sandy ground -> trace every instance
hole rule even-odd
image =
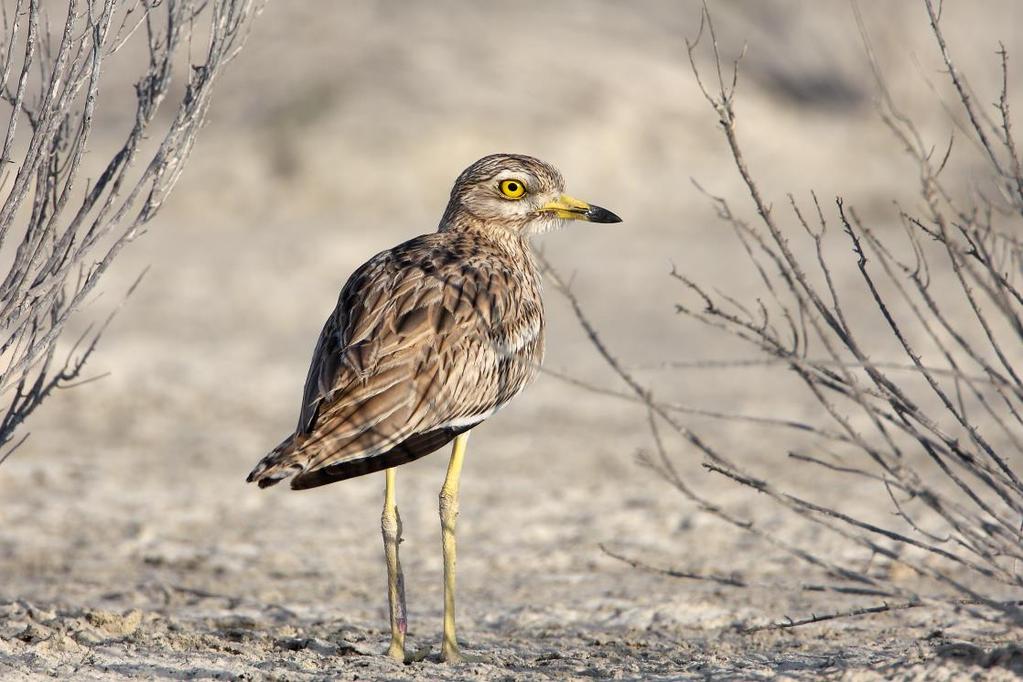
[[[473,433],[464,477],[459,532],[459,628],[465,649],[484,661],[454,668],[437,663],[441,616],[441,567],[436,498],[447,458],[440,453],[402,468],[398,476],[412,648],[432,647],[425,661],[403,666],[388,660],[385,579],[379,531],[382,475],[302,493],[257,490],[242,481],[253,463],[291,428],[314,337],[351,269],[377,251],[436,226],[454,176],[473,159],[498,150],[535,154],[560,166],[571,192],[622,214],[623,226],[579,227],[542,239],[543,248],[565,273],[614,350],[629,364],[737,356],[742,347],[673,314],[672,263],[700,280],[752,299],[759,285],[741,264],[739,249],[690,178],[749,212],[711,110],[695,88],[682,43],[699,25],[693,2],[338,3],[272,2],[218,94],[209,125],[171,202],[107,280],[107,292],[78,324],[106,313],[145,265],[151,271],[105,338],[91,368],[105,380],[58,394],[35,416],[28,441],[0,470],[0,676],[11,679],[408,679],[687,678],[1010,679],[1023,669],[1011,635],[952,612],[922,609],[743,636],[741,627],[864,604],[794,589],[822,578],[791,558],[704,515],[636,460],[652,444],[643,409],[544,376],[514,404]],[[870,76],[846,2],[715,3],[719,33],[727,51],[749,42],[738,107],[749,162],[776,204],[790,192],[846,196],[869,220],[892,220],[891,199],[912,197],[917,177],[873,112]],[[952,128],[935,97],[948,98],[920,6],[873,1],[862,7],[895,92],[940,147]],[[782,375],[733,371],[643,374],[660,394],[690,405],[758,414],[805,416],[815,409]],[[692,424],[743,462],[794,488],[837,492],[866,514],[888,515],[884,491],[822,480],[787,461],[785,435],[696,420]],[[996,42],[1023,55],[1023,9],[1009,0],[971,10],[966,0],[946,0],[949,38],[982,91],[993,83]],[[694,486],[718,502],[838,561],[865,562],[871,558],[703,470],[696,452],[670,442],[677,464]],[[548,293],[548,367],[619,389],[562,302]],[[739,575],[763,587],[735,589],[638,570],[604,554],[601,545],[658,566]],[[967,178],[978,162],[967,149],[949,172]]]

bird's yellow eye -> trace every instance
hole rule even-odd
[[[525,193],[525,187],[520,181],[511,179],[500,181],[499,188],[504,196],[510,199],[520,199]]]

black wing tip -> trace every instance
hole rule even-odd
[[[246,476],[246,483],[257,483],[258,487],[262,489],[276,484],[280,480],[266,475],[267,468],[261,463]]]
[[[260,489],[266,488],[278,484],[283,480],[300,472],[302,468],[294,466],[268,466],[261,463],[247,477],[245,481],[249,483],[256,482]]]
[[[246,483],[256,482],[261,489],[277,484],[285,478],[301,472],[302,467],[293,461],[289,461],[289,456],[295,451],[295,435],[291,434],[272,451],[263,457],[246,477]]]
[[[270,472],[255,470],[247,476],[246,483],[257,483],[258,487],[261,489],[276,485],[286,478],[293,475],[295,472],[289,469],[281,471]]]

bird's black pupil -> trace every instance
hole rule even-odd
[[[514,192],[518,190],[518,184],[514,182],[510,182],[509,184],[508,182],[507,188],[509,191]]]

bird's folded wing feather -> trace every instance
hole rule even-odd
[[[464,267],[457,259],[428,251],[412,263],[389,251],[368,262],[350,278],[320,336],[306,383],[296,438],[296,454],[305,453],[304,461],[296,461],[305,472],[382,453],[416,434],[485,417],[519,390],[532,372],[514,365],[496,346],[495,330],[512,303],[500,269]]]

